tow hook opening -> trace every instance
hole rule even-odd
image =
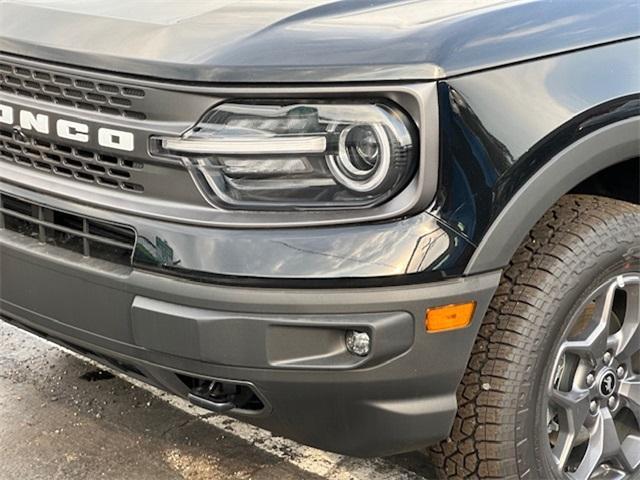
[[[200,407],[219,413],[224,413],[233,410],[239,413],[250,413],[255,414],[265,410],[265,405],[250,385],[223,381],[198,378],[178,375],[179,379],[189,388],[188,400],[192,403]]]

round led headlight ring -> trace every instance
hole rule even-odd
[[[338,155],[330,155],[327,159],[328,166],[336,180],[349,189],[358,192],[370,192],[381,186],[387,178],[391,165],[391,147],[389,138],[383,126],[379,124],[355,124],[342,130],[339,136]]]

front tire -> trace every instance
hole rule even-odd
[[[442,478],[523,479],[561,479],[630,478],[640,475],[640,206],[601,197],[568,194],[546,213],[519,248],[505,271],[482,325],[458,393],[458,411],[449,439],[430,449],[430,455],[439,469]]]

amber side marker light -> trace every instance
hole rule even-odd
[[[476,301],[460,304],[454,304],[430,308],[426,310],[425,325],[426,330],[431,333],[463,328],[470,324],[476,305]]]

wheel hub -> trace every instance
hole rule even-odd
[[[612,369],[606,369],[600,374],[599,379],[599,386],[598,390],[600,394],[603,398],[608,398],[617,391],[618,384],[616,376]]]

